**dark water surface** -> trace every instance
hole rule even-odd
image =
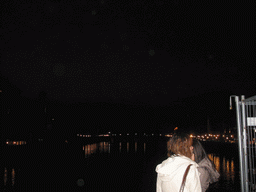
[[[60,146],[56,147],[52,146],[38,145],[33,148],[23,148],[11,156],[6,155],[4,159],[4,168],[1,172],[4,174],[3,183],[5,191],[88,191],[92,192],[97,191],[131,191],[150,192],[156,191],[156,174],[155,169],[157,165],[166,159],[166,139],[151,139],[142,141],[138,139],[128,139],[120,141],[107,139],[108,140],[88,143],[78,142],[69,143],[65,146]],[[238,152],[235,145],[229,145],[213,143],[209,144],[206,143],[205,146],[210,158],[214,161],[216,168],[221,173],[220,181],[214,185],[210,191],[240,191],[239,165]],[[83,179],[83,181],[77,182],[79,179]]]

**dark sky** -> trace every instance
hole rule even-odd
[[[240,2],[192,1],[173,0],[153,1],[117,1],[111,0],[75,1],[75,3],[62,3],[46,1],[34,1],[30,3],[9,0],[2,7],[3,39],[3,48],[1,62],[1,74],[22,91],[21,95],[30,98],[36,98],[42,90],[47,93],[47,97],[51,100],[87,102],[86,101],[106,102],[125,101],[129,102],[137,101],[155,105],[165,105],[186,99],[192,99],[195,103],[200,98],[204,98],[206,103],[212,102],[214,107],[218,101],[213,95],[218,95],[219,99],[223,97],[224,103],[229,103],[229,94],[251,96],[255,94],[255,72],[252,68],[255,64],[255,53],[253,47],[255,47],[255,26],[253,14],[253,1]]]

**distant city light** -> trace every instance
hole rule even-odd
[[[155,53],[155,51],[151,49],[150,51],[149,49],[149,55],[153,56]]]
[[[9,145],[22,145],[27,143],[24,141],[6,141],[6,144]]]

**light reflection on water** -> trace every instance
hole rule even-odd
[[[83,145],[83,148],[82,148],[84,152],[85,158],[87,158],[94,154],[101,153],[110,153],[112,151],[111,148],[113,144],[112,144],[109,142],[100,142],[98,143]],[[126,142],[126,152],[129,153],[130,151],[131,145],[130,147],[130,142]],[[138,149],[138,142],[134,142],[134,152],[137,153]],[[119,153],[125,152],[123,151],[122,150],[122,142],[119,142]],[[144,153],[145,155],[146,147],[146,143],[144,143]]]
[[[14,186],[15,182],[15,170],[13,167],[12,169],[8,171],[8,170],[5,166],[4,173],[4,186],[6,186],[8,182],[9,182],[10,182],[10,181],[8,181],[8,175],[11,174],[11,181],[11,185]]]
[[[98,154],[105,153],[110,154],[117,152],[119,152],[119,154],[132,153],[136,153],[140,155],[146,155],[150,151],[146,151],[146,147],[147,143],[145,142],[138,142],[132,141],[134,142],[130,142],[124,141],[126,142],[119,142],[115,143],[107,142],[100,142],[91,144],[87,144],[82,146],[84,157],[84,158],[91,159],[90,157],[94,154]],[[209,159],[211,159],[215,165],[216,169],[221,175],[227,184],[228,185],[234,186],[235,181],[238,182],[234,179],[238,177],[239,177],[239,173],[236,172],[238,172],[236,166],[238,167],[237,163],[234,162],[233,158],[229,158],[211,153],[212,154],[208,154]],[[10,186],[14,186],[15,184],[16,174],[17,170],[13,168],[7,169],[6,167],[4,170],[4,185]],[[17,175],[19,175],[18,172]]]
[[[7,178],[7,168],[5,168],[4,175],[4,186],[6,186]]]
[[[109,148],[108,145],[109,147],[109,142],[104,142],[104,153],[107,153]]]
[[[235,169],[234,162],[235,161],[231,160],[231,171],[230,175],[233,182],[234,182],[235,176]]]
[[[12,186],[14,186],[15,178],[15,171],[13,167],[12,172]]]
[[[220,172],[220,158],[218,156],[214,156],[214,154],[208,154],[209,160],[210,158],[211,162],[212,160],[215,165],[216,170],[219,172]]]
[[[208,154],[209,159],[212,160],[215,165],[216,170],[220,173],[224,173],[223,175],[226,181],[234,183],[235,181],[235,167],[234,160],[232,159],[228,159],[224,157],[222,159],[222,170],[220,170],[220,166],[221,162],[220,161],[220,157],[213,154]]]
[[[85,154],[85,158],[92,156],[91,155],[96,153],[97,151],[97,144],[95,143],[93,144],[88,144],[83,146],[84,154]],[[102,146],[103,144],[98,145],[100,146],[100,150],[101,152],[103,147]]]

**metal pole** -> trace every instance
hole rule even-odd
[[[245,103],[244,99],[245,101],[244,95],[241,96],[242,111],[242,115],[243,129],[242,128],[243,132],[243,139],[244,155],[244,159],[245,159],[244,163],[244,167],[245,173],[244,171],[245,177],[245,181],[244,185],[245,183],[246,192],[249,192],[249,187],[248,182],[249,184],[248,177],[248,160],[247,147],[247,143],[246,126],[245,109]]]
[[[239,100],[238,96],[235,96],[236,106],[237,123],[238,140],[239,151],[240,165],[240,171],[241,187],[241,192],[245,192],[244,185],[244,169],[243,156],[242,139],[241,128],[241,124],[240,109]]]

